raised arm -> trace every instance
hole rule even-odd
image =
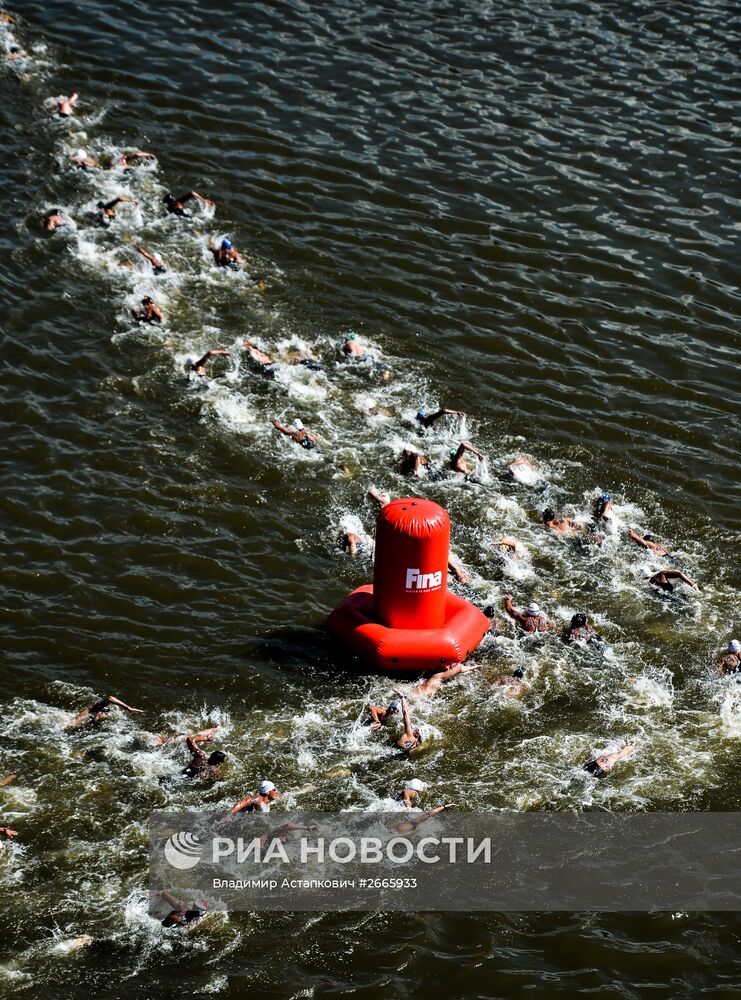
[[[273,426],[277,429],[282,433],[290,437],[294,440],[298,440],[299,433],[291,428],[281,424],[280,422],[274,419],[272,422]]]
[[[460,446],[459,451],[461,451],[461,455],[464,451],[468,451],[475,455],[481,459],[485,458],[484,457],[483,453],[475,448],[471,444],[467,442],[463,442]]]
[[[402,710],[402,716],[405,728],[405,733],[404,735],[411,739],[415,738],[410,716],[408,700],[405,695],[401,697]]]
[[[144,714],[144,710],[133,708],[116,697],[111,695],[108,695],[102,700],[110,704],[116,705],[131,713],[140,714]]]
[[[511,595],[505,595],[505,612],[511,617],[520,623],[522,623],[525,617],[513,607]]]
[[[426,426],[430,426],[437,420],[443,416],[448,415],[459,415],[464,416],[466,412],[442,407],[433,413],[427,415],[424,422]]]
[[[195,191],[191,190],[183,195],[177,200],[184,203],[193,198],[197,199],[203,204],[209,207],[213,206],[213,201],[205,198]]]
[[[647,549],[652,547],[637,533],[633,530],[629,528],[628,533],[629,538],[631,539],[642,547],[647,548]]]
[[[378,491],[372,487],[367,490],[368,495],[378,503],[382,507],[383,507],[390,502],[390,495],[384,491]]]

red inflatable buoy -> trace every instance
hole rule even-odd
[[[386,670],[439,670],[447,665],[464,660],[479,643],[490,627],[489,620],[472,604],[447,591],[447,577],[450,525],[447,512],[435,502],[422,499],[403,499],[387,504],[378,515],[376,536],[374,585],[357,588],[336,607],[326,621],[327,629],[374,666]]]
[[[374,583],[373,591],[376,615],[379,622],[389,628],[408,629],[439,628],[445,623],[450,526],[448,513],[436,503],[423,499],[414,500],[402,499],[388,504],[379,512],[376,529]]]

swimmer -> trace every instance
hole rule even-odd
[[[449,666],[417,684],[413,689],[413,694],[418,697],[430,697],[434,696],[443,684],[451,680],[455,677],[461,674],[477,670],[478,666],[471,664],[457,664]]]
[[[53,233],[58,229],[71,224],[71,220],[61,214],[60,209],[54,207],[46,216],[44,220],[44,227],[46,232]]]
[[[419,478],[424,478],[427,471],[426,467],[429,466],[429,460],[420,453],[410,449],[404,449],[402,456],[401,468],[400,470],[403,475],[415,475]]]
[[[368,708],[369,717],[366,724],[370,725],[370,731],[375,732],[379,730],[383,724],[399,714],[401,707],[400,701],[393,699],[385,710],[382,706],[369,705]]]
[[[457,450],[451,450],[450,455],[449,468],[455,472],[464,475],[469,475],[471,471],[463,460],[464,453],[469,452],[477,456],[481,460],[485,459],[483,453],[479,451],[467,442],[463,442],[459,445]]]
[[[402,715],[404,723],[404,733],[396,742],[396,747],[409,755],[422,744],[422,737],[419,729],[413,728],[411,722],[407,696],[401,696]]]
[[[119,157],[118,162],[118,166],[122,168],[126,171],[130,170],[134,164],[146,160],[151,160],[156,161],[157,157],[151,153],[139,150],[135,150],[123,153]]]
[[[452,574],[457,581],[465,584],[469,582],[470,578],[463,568],[454,556],[449,555],[448,564],[447,563],[448,572]]]
[[[211,358],[219,356],[230,356],[230,352],[223,349],[209,349],[200,358],[195,355],[189,355],[186,361],[186,368],[197,376],[202,377],[206,376],[206,364]]]
[[[644,548],[648,549],[658,556],[668,556],[669,554],[665,547],[655,540],[655,536],[651,534],[644,534],[642,538],[638,533],[631,529],[628,532],[628,537]]]
[[[511,595],[505,595],[505,612],[519,624],[526,633],[541,633],[556,630],[556,624],[541,613],[538,603],[531,602],[524,613],[518,611],[513,607]]]
[[[29,54],[16,45],[12,45],[9,49],[5,57],[6,61],[11,62],[20,62],[29,59]]]
[[[341,546],[343,550],[347,552],[350,557],[354,559],[357,556],[358,550],[363,544],[360,536],[353,532],[346,531],[342,537]]]
[[[280,794],[273,783],[268,780],[264,780],[259,783],[257,794],[243,798],[230,809],[230,814],[234,814],[242,812],[269,812],[272,805]]]
[[[88,725],[97,725],[105,720],[110,710],[111,705],[117,706],[132,714],[144,714],[143,710],[133,708],[114,696],[108,695],[78,714],[64,727],[67,732],[73,731]]]
[[[367,490],[367,495],[377,502],[382,509],[384,507],[391,502],[391,497],[389,493],[385,491],[377,491],[372,487]]]
[[[315,371],[323,370],[323,366],[321,362],[310,353],[295,348],[288,351],[288,359],[290,364],[295,365],[301,365]]]
[[[447,809],[454,807],[454,803],[449,803],[434,808],[417,816],[411,816],[397,824],[393,828],[397,833],[404,834],[411,833],[420,825],[441,812]]]
[[[413,804],[420,794],[426,790],[426,784],[419,779],[415,778],[406,781],[398,797],[402,801],[404,808],[411,809]]]
[[[313,450],[317,448],[318,436],[312,431],[304,427],[303,422],[296,417],[289,426],[285,426],[275,419],[272,422],[273,426],[283,434],[289,437],[306,450]]]
[[[132,239],[131,246],[152,265],[155,276],[156,275],[164,274],[167,270],[161,260],[154,255],[149,253],[147,250],[137,244]]]
[[[343,354],[348,357],[364,357],[367,353],[367,349],[358,342],[357,335],[353,332],[348,332],[344,337],[344,342],[342,348]]]
[[[191,190],[177,198],[168,192],[163,199],[165,210],[170,214],[174,214],[181,217],[188,217],[189,213],[185,211],[185,204],[190,200],[195,199],[206,207],[214,207],[214,202],[203,197],[195,191]],[[149,157],[153,154],[138,154]]]
[[[422,428],[429,428],[440,418],[445,415],[457,415],[464,416],[467,414],[463,411],[445,408],[440,408],[432,413],[428,413],[422,410],[418,411],[415,418],[420,424]]]
[[[594,516],[596,521],[602,520],[611,521],[611,512],[613,505],[612,496],[608,493],[602,493],[594,502],[595,511]]]
[[[637,748],[638,744],[634,742],[625,745],[621,750],[611,753],[601,754],[591,759],[581,767],[595,778],[602,778],[618,762],[632,755]]]
[[[585,532],[589,529],[586,523],[564,516],[557,516],[551,508],[546,508],[543,512],[542,517],[545,528],[550,531],[569,537]]]
[[[158,893],[172,908],[165,918],[161,922],[162,926],[167,928],[174,927],[183,927],[194,922],[204,916],[208,909],[208,902],[204,899],[200,900],[200,906],[190,905],[178,899],[170,892],[162,890]]]
[[[497,676],[492,683],[493,687],[501,689],[503,694],[518,700],[522,698],[527,690],[527,686],[522,679],[524,676],[524,670],[520,668],[516,668],[511,674]]]
[[[17,832],[8,827],[0,826],[0,834],[10,839],[18,836]]]
[[[733,638],[728,645],[726,653],[720,661],[719,668],[719,672],[721,675],[741,672],[741,642]]]
[[[17,22],[15,17],[12,15],[4,12],[0,12],[0,24],[5,24],[16,25]]]
[[[105,228],[109,227],[112,220],[116,218],[116,206],[121,203],[139,204],[137,200],[124,196],[119,196],[107,202],[98,201],[97,206],[99,210],[98,218],[99,224]]]
[[[521,559],[516,542],[508,538],[503,538],[492,544],[494,547],[500,549],[504,555],[508,555],[517,560]]]
[[[200,747],[199,743],[210,742],[214,737],[206,732],[187,736],[186,741],[188,749],[191,754],[191,762],[180,772],[186,776],[193,779],[197,778],[203,783],[211,782],[217,780],[221,777],[222,766],[227,756],[223,751],[213,751],[208,757]]]
[[[592,625],[588,623],[586,615],[578,613],[572,616],[570,624],[564,636],[564,640],[568,645],[580,641],[591,643],[599,643],[605,641],[596,632]]]
[[[648,583],[659,588],[663,591],[669,593],[673,592],[675,586],[669,581],[675,579],[685,583],[692,588],[699,591],[699,586],[680,570],[661,570],[648,577]]]
[[[209,240],[208,247],[213,254],[216,265],[220,267],[227,267],[235,271],[240,270],[244,262],[239,253],[234,249],[231,241],[227,238],[223,239],[219,248],[216,248],[213,240]]]
[[[78,92],[73,92],[68,98],[64,97],[56,101],[56,105],[55,110],[58,116],[66,118],[72,116],[74,106],[77,102],[79,98]]]
[[[259,365],[265,367],[275,364],[274,358],[262,351],[249,341],[245,341],[243,347],[253,361]]]
[[[161,324],[164,320],[163,314],[151,297],[145,296],[141,301],[141,309],[132,310],[132,317],[138,323],[150,323]]]
[[[83,149],[78,149],[75,153],[70,156],[70,163],[79,169],[88,170],[94,170],[101,169],[100,163],[87,155]]]

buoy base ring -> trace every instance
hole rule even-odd
[[[388,628],[374,619],[373,585],[364,585],[349,593],[330,614],[325,623],[326,629],[375,668],[385,671],[437,671],[451,664],[462,662],[479,644],[491,627],[489,620],[478,608],[449,591],[446,596],[445,621],[443,627],[428,629],[400,629]]]

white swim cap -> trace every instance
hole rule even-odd
[[[424,782],[417,778],[413,778],[405,782],[404,787],[405,789],[417,792],[421,792],[425,790],[426,786]]]
[[[729,653],[738,653],[741,649],[741,641],[734,639],[729,642],[728,649]]]
[[[200,356],[193,354],[189,354],[186,359],[186,364],[192,368],[199,359],[200,361]]]
[[[86,158],[87,155],[84,149],[78,149],[73,155],[74,158]]]
[[[303,422],[297,418],[292,422],[291,427],[298,431],[304,430]]]
[[[540,614],[540,608],[538,604],[533,602],[528,605],[527,612],[528,615],[533,616]]]
[[[265,795],[272,791],[276,790],[275,786],[270,780],[261,781],[258,787],[259,794]]]

